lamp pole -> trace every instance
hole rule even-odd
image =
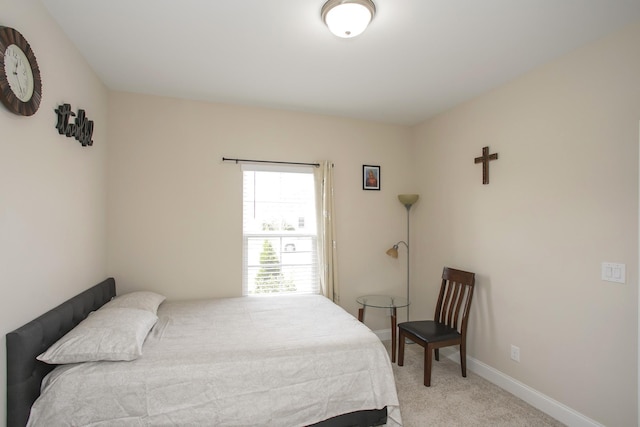
[[[405,206],[407,214],[407,240],[406,244],[407,248],[407,288],[406,293],[407,301],[409,305],[407,305],[407,321],[409,321],[410,293],[410,210],[413,205],[419,198],[419,194],[398,194],[398,200]]]
[[[409,321],[410,290],[410,247],[409,243],[410,239],[410,210],[413,204],[418,200],[419,196],[418,194],[398,194],[398,200],[405,206],[407,213],[407,241],[401,241],[396,244],[385,253],[394,258],[398,258],[398,248],[401,243],[405,245],[407,249],[407,286],[406,290],[407,308],[407,321]]]
[[[410,210],[413,204],[405,204],[406,209],[407,213],[407,244],[406,242],[407,250],[407,259],[406,263],[407,265],[407,285],[406,294],[407,302],[410,303],[410,222]],[[409,315],[410,305],[407,305],[407,311],[406,315],[407,319],[407,323],[409,320]]]

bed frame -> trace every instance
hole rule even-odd
[[[22,427],[26,425],[29,417],[31,407],[40,394],[41,381],[55,367],[36,360],[35,358],[88,316],[90,312],[94,311],[112,299],[116,294],[114,278],[109,278],[104,281],[88,289],[14,331],[6,334],[7,360],[7,427]]]
[[[39,396],[42,380],[55,367],[39,361],[35,358],[43,352],[88,316],[91,312],[96,310],[116,296],[115,281],[112,277],[90,288],[12,332],[6,334],[7,358],[7,427],[26,427],[32,405]],[[387,407],[378,410],[371,410],[348,413],[314,424],[314,427],[360,426],[360,427],[385,425],[387,418]]]

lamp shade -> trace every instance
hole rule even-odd
[[[399,196],[398,194],[398,199],[402,204],[406,206],[410,206],[414,204],[419,198],[419,194],[400,194]]]
[[[394,246],[386,251],[386,253],[387,255],[392,257],[393,258],[398,258],[398,245],[394,245]]]
[[[335,35],[342,38],[351,38],[363,33],[375,15],[375,6],[371,0],[328,0],[322,8],[321,15],[323,20],[331,32]]]

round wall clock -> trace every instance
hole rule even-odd
[[[22,34],[13,28],[0,26],[0,100],[8,110],[16,114],[27,116],[33,115],[39,108],[42,92],[41,76],[34,52]]]

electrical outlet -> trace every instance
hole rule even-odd
[[[520,351],[519,347],[515,346],[516,345],[511,345],[511,359],[517,362],[521,361],[520,360]]]

